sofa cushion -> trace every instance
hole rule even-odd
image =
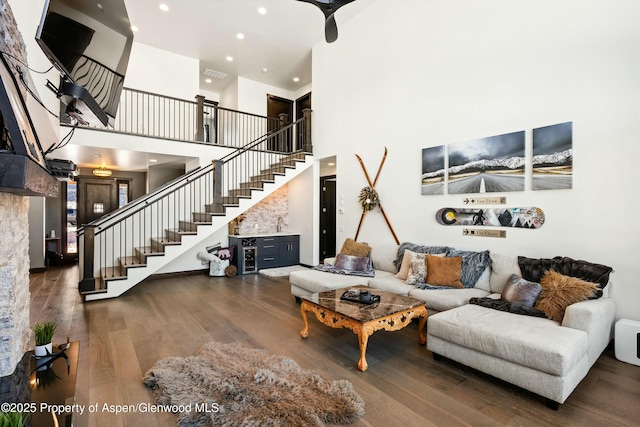
[[[479,298],[489,296],[488,292],[477,288],[445,288],[419,289],[414,287],[413,289],[409,290],[408,295],[419,300],[425,301],[427,308],[431,310],[440,311],[449,310],[467,304],[470,298],[477,297]]]
[[[377,271],[376,277],[369,280],[369,285],[371,288],[394,293],[401,295],[408,296],[409,292],[417,288],[413,285],[409,285],[405,283],[405,281],[397,278],[393,275],[386,272]]]
[[[478,279],[487,267],[491,265],[491,260],[489,251],[463,251],[455,249],[450,249],[446,256],[455,257],[459,256],[462,257],[462,268],[460,280],[465,288],[470,288],[474,287]]]
[[[398,245],[392,244],[381,244],[379,245],[373,245],[371,249],[371,255],[373,266],[376,270],[381,270],[393,273],[395,273],[399,270],[395,267],[394,262],[397,255]]]
[[[533,307],[541,292],[542,288],[539,283],[528,281],[514,274],[512,274],[507,281],[501,294],[503,299],[511,303],[516,303],[523,306],[529,307]]]
[[[582,359],[588,356],[588,337],[584,331],[560,326],[552,320],[538,317],[522,316],[469,304],[430,316],[427,323],[428,334],[486,354],[553,375],[562,376],[568,373]]]
[[[463,284],[460,280],[462,268],[462,257],[440,257],[432,255],[426,255],[426,283],[433,286],[446,286],[458,288],[462,288]]]
[[[492,273],[491,272],[490,285],[491,291],[495,293],[501,293],[508,278],[513,274],[523,277],[518,262],[518,257],[514,255],[508,255],[497,253],[492,251],[490,253]]]
[[[312,293],[324,292],[324,291],[359,285],[367,285],[370,278],[352,275],[347,275],[335,274],[312,269],[294,271],[289,274],[289,282],[293,285],[306,290]]]
[[[570,305],[574,303],[586,300],[593,296],[598,289],[597,284],[561,274],[553,270],[549,270],[541,279],[541,293],[536,303],[535,307],[547,313],[548,317],[558,322],[562,322],[566,308]]]

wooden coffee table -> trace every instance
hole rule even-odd
[[[353,331],[358,337],[360,356],[357,368],[361,371],[366,371],[368,367],[365,356],[369,337],[377,330],[395,331],[403,328],[409,324],[413,318],[419,318],[418,331],[419,343],[423,346],[426,342],[425,328],[427,317],[427,311],[424,301],[392,293],[369,288],[365,286],[356,286],[313,294],[307,297],[302,297],[301,312],[304,327],[300,334],[303,339],[308,337],[309,326],[307,312],[314,313],[317,319],[322,323],[333,328],[347,328]],[[380,303],[369,305],[339,300],[342,293],[350,289],[370,290],[373,294],[380,295]]]

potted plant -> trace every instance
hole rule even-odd
[[[56,322],[48,321],[34,324],[32,328],[34,332],[36,346],[35,349],[35,355],[36,357],[51,355],[52,353],[52,338],[55,333],[57,325]]]
[[[22,427],[26,426],[29,418],[30,413],[14,412],[0,412],[0,427]]]

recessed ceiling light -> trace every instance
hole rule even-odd
[[[233,57],[231,56],[226,56],[226,60],[230,62],[233,61]]]
[[[94,154],[94,158],[99,159],[97,158],[101,158],[101,154],[97,153],[98,154]]]
[[[157,162],[157,159],[149,159],[149,162],[153,163]]]
[[[267,9],[265,7],[261,7],[257,9],[259,14],[263,14],[263,15],[267,13]]]
[[[236,37],[241,40],[245,38],[244,34],[242,33],[237,33]]]
[[[206,83],[211,83],[212,81],[212,80],[208,78],[206,79],[205,80]]]
[[[101,10],[103,10],[103,7],[101,3],[98,3],[96,4],[98,9]]]
[[[335,163],[331,162],[327,163],[328,166],[335,166]]]
[[[164,4],[160,4],[159,7],[161,10],[166,12],[170,10],[169,9],[168,5],[167,5],[163,3]]]
[[[132,24],[131,29],[134,32],[138,32],[139,30],[139,28],[137,26],[133,25]]]
[[[299,82],[300,79],[298,77],[294,77],[293,80],[295,82]]]
[[[262,71],[262,73],[267,73],[268,71],[268,69],[267,68],[263,68]]]

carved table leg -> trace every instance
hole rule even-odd
[[[424,313],[419,319],[418,328],[419,342],[422,346],[426,344],[426,338],[425,329],[427,318],[427,312],[425,307],[424,312]]]
[[[306,309],[307,305],[305,300],[301,304],[301,314],[304,326],[302,331],[300,332],[300,336],[303,338],[307,338],[308,336],[309,325],[307,312]]]
[[[369,329],[365,327],[366,328],[357,328],[357,333],[359,345],[360,353],[360,358],[358,364],[358,369],[363,372],[368,369],[368,364],[366,360],[366,354],[368,339],[372,333]]]

